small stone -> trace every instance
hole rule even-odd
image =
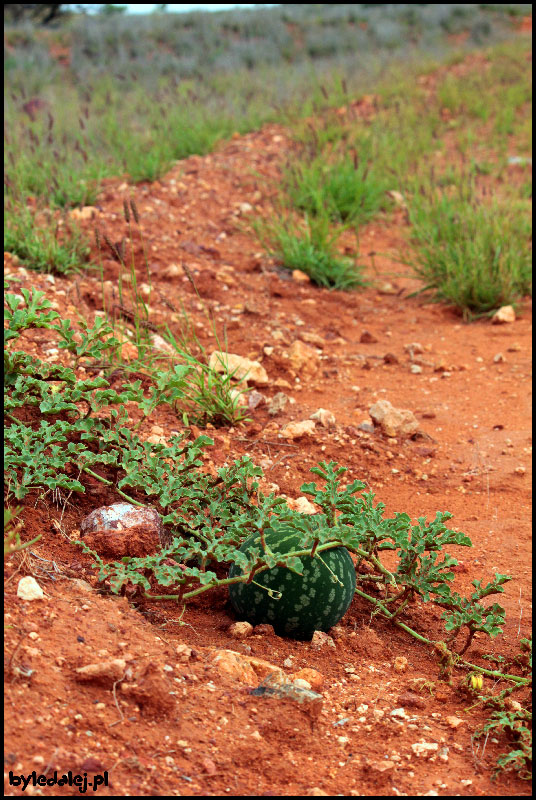
[[[363,331],[360,337],[360,343],[377,343],[378,339],[371,333],[367,330]]]
[[[325,339],[319,335],[313,332],[301,331],[299,334],[299,338],[308,343],[316,346],[320,348],[324,347],[326,343]]]
[[[438,752],[439,748],[438,743],[417,742],[411,745],[411,748],[414,754],[419,758],[429,758]]]
[[[386,760],[375,761],[371,762],[366,765],[367,770],[368,770],[382,774],[391,770],[395,768],[396,764],[394,761],[386,759]]]
[[[214,761],[207,757],[201,760],[203,771],[208,775],[215,775],[217,771],[217,767]]]
[[[233,624],[229,627],[228,631],[231,636],[236,639],[244,639],[250,636],[253,632],[253,626],[249,622],[245,621],[240,621]]]
[[[424,353],[424,348],[422,344],[418,342],[413,342],[404,345],[404,350],[409,353],[411,359],[412,361],[415,354],[420,354]]]
[[[295,678],[294,680],[293,678],[293,683],[299,688],[301,688],[307,690],[311,690],[311,685],[307,680],[300,678]]]
[[[240,213],[245,214],[250,212],[253,210],[253,206],[250,203],[246,202],[242,202],[239,206]]]
[[[415,433],[418,429],[418,422],[412,411],[405,409],[396,409],[388,400],[379,400],[369,408],[369,413],[374,423],[380,426],[385,435],[389,437],[394,437],[408,435]]]
[[[45,595],[41,587],[33,576],[25,576],[19,580],[17,588],[17,596],[22,599],[28,601],[32,601],[38,599],[43,599]]]
[[[402,673],[406,671],[408,666],[408,659],[404,656],[397,656],[394,661],[394,668],[395,672]]]
[[[126,662],[124,659],[114,659],[107,661],[94,663],[74,669],[78,680],[100,680],[104,679],[115,682],[125,678]]]
[[[526,471],[526,469],[524,466],[520,465],[515,468],[514,472],[519,475],[525,475]]]
[[[243,655],[231,650],[216,650],[213,655],[213,663],[217,666],[219,671],[232,677],[242,683],[252,686],[257,686],[259,679],[263,679],[272,674],[285,675],[280,668],[264,660],[251,656]]]
[[[307,682],[310,688],[317,692],[321,691],[324,684],[324,676],[317,670],[310,668],[302,668],[290,676],[295,683],[299,679]]]
[[[280,413],[286,406],[289,400],[288,396],[284,392],[279,392],[274,395],[268,407],[268,411],[269,415],[274,416]]]
[[[171,278],[185,275],[182,267],[175,263],[171,263],[166,267],[162,270],[160,274],[164,277]]]
[[[404,196],[399,191],[395,190],[390,190],[385,193],[394,201],[394,203],[398,206],[403,209],[407,209],[407,205]]]
[[[506,360],[504,356],[500,351],[499,353],[498,353],[494,356],[493,361],[495,363],[502,363]]]
[[[374,433],[375,428],[373,424],[368,422],[363,422],[358,425],[358,430],[368,433]]]
[[[398,358],[395,354],[391,353],[386,353],[383,358],[385,364],[396,364],[400,363]]]
[[[264,395],[254,390],[247,395],[247,404],[250,410],[253,410],[258,407],[266,403],[266,399]]]
[[[314,631],[312,639],[311,644],[315,649],[319,649],[324,647],[328,647],[335,648],[336,646],[333,638],[324,632],[318,631]]]
[[[309,283],[311,279],[309,275],[298,269],[292,270],[292,277],[295,282],[302,283]]]
[[[76,220],[89,220],[94,218],[98,214],[98,210],[94,207],[90,206],[85,206],[81,208],[76,208],[72,209],[69,213],[69,218]]]
[[[515,700],[510,697],[505,699],[505,705],[508,710],[518,713],[523,710],[521,703]]]
[[[513,323],[516,319],[515,311],[512,305],[508,305],[500,308],[496,311],[492,318],[492,324],[502,324]]]
[[[313,374],[317,371],[318,354],[315,348],[300,340],[296,340],[292,344],[288,351],[288,356],[291,367],[296,371],[302,372],[305,374]]]
[[[247,358],[234,354],[218,351],[214,351],[210,357],[208,367],[218,373],[223,373],[227,372],[233,379],[241,381],[243,380],[258,385],[267,385],[269,381],[266,371],[258,361],[253,361]]]
[[[273,626],[267,623],[262,623],[255,626],[254,625],[253,634],[257,635],[266,636],[275,636],[275,632]]]
[[[453,715],[450,715],[445,718],[447,725],[454,730],[464,724],[464,720]]]
[[[321,408],[320,408],[310,416],[311,419],[319,421],[322,426],[326,428],[334,427],[336,423],[336,419],[334,415],[331,411]]]
[[[80,524],[80,536],[95,550],[100,554],[119,557],[128,556],[144,556],[160,543],[165,545],[169,543],[169,533],[164,530],[161,517],[155,509],[148,507],[140,507],[124,502],[101,507],[96,509],[84,518]],[[154,438],[161,439],[161,437],[153,435]]]
[[[309,789],[306,794],[308,796],[330,796],[329,793],[325,792],[325,791],[318,787],[314,787],[310,789]]]
[[[379,286],[378,291],[380,294],[387,295],[392,295],[397,294],[398,290],[392,283],[388,282],[384,282]]]
[[[424,709],[426,706],[426,701],[421,697],[419,695],[412,692],[405,692],[398,697],[398,702],[402,704],[404,707]]]
[[[281,436],[288,439],[295,439],[300,438],[303,436],[310,436],[314,434],[315,428],[315,422],[312,420],[303,420],[289,423],[282,428],[280,432]]]
[[[400,707],[401,708],[396,708],[394,709],[390,712],[390,716],[398,719],[407,720],[408,716],[404,708]]]
[[[287,499],[287,504],[291,509],[303,514],[307,514],[311,515],[317,513],[317,508],[306,497],[302,496],[294,500],[292,499]]]

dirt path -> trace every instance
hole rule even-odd
[[[219,323],[226,323],[228,351],[263,361],[270,383],[260,391],[268,401],[281,390],[292,399],[278,416],[269,416],[266,402],[251,411],[252,422],[241,428],[205,431],[216,440],[210,458],[216,466],[247,452],[265,469],[266,481],[294,500],[318,460],[334,460],[349,468],[349,477],[365,480],[390,512],[406,511],[414,518],[448,510],[455,514],[451,524],[470,535],[474,549],[448,548],[459,560],[455,589],[467,592],[474,578],[489,578],[496,571],[514,576],[501,600],[508,612],[504,635],[492,643],[476,637],[470,658],[492,651],[513,655],[519,638],[530,630],[530,482],[531,478],[530,375],[531,306],[527,301],[513,324],[495,326],[488,320],[466,325],[447,308],[406,296],[416,285],[395,260],[406,226],[402,210],[365,228],[360,239],[362,260],[377,272],[377,288],[353,293],[331,292],[290,278],[274,269],[247,228],[250,214],[267,213],[278,175],[277,165],[290,145],[285,130],[272,126],[226,143],[213,156],[188,158],[156,184],[129,189],[120,180],[107,182],[96,209],[81,224],[89,230],[97,226],[115,242],[128,234],[122,206],[131,191],[139,210],[154,290],[150,299],[151,321],[174,329],[183,303],[209,353],[217,344],[181,264],[186,264]],[[492,767],[506,745],[489,738],[484,754],[473,749],[470,735],[486,717],[481,709],[465,713],[471,702],[458,688],[439,681],[435,654],[369,614],[357,597],[335,633],[335,649],[263,635],[235,641],[227,631],[234,619],[223,592],[191,603],[180,624],[177,607],[164,603],[132,609],[125,598],[98,595],[89,561],[67,537],[88,511],[118,498],[98,492],[81,497],[63,511],[50,500],[24,505],[25,538],[44,533],[34,552],[59,564],[61,573],[45,575],[37,558],[22,565],[21,574],[31,568],[46,590],[46,600],[28,604],[17,599],[17,558],[7,563],[6,771],[24,775],[52,770],[110,774],[109,786],[97,790],[102,795],[525,795],[530,788],[512,775],[491,781]],[[228,649],[265,659],[289,672],[311,667],[323,675],[323,709],[317,716],[294,702],[249,695],[247,684],[220,672],[213,661],[214,649]],[[17,270],[8,256],[7,268],[18,276],[13,285],[44,289],[63,317],[72,318],[77,310],[90,320],[102,306],[100,278],[54,279]],[[374,401],[383,398],[416,414],[421,434],[416,440],[389,439],[361,428]],[[319,408],[331,410],[337,422],[331,429],[317,424],[313,435],[289,442],[278,434],[285,423],[307,419]],[[420,604],[407,615],[415,629],[441,635],[440,613]],[[155,424],[168,435],[181,424],[168,408],[155,413],[140,436],[155,435]],[[119,658],[119,665],[98,680],[81,682],[76,667]],[[297,339],[313,348],[305,367],[292,367],[289,349]],[[105,257],[103,264],[107,299],[117,292],[118,264]],[[49,348],[49,332],[41,330],[26,343],[42,356]],[[70,796],[77,788],[45,788],[25,793]],[[142,283],[145,268],[141,245],[135,235],[138,279]],[[411,746],[422,742],[438,744],[426,757]],[[396,657],[407,658],[406,671],[394,670]],[[428,690],[418,690],[417,678],[431,682]],[[7,795],[24,793],[6,784]]]

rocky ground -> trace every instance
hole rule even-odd
[[[183,305],[208,353],[219,348],[203,306],[210,306],[222,334],[225,323],[228,351],[262,365],[250,397],[250,422],[234,428],[199,430],[215,439],[206,466],[212,469],[246,452],[265,469],[264,486],[302,504],[300,489],[318,460],[334,460],[349,468],[349,477],[366,481],[390,514],[399,511],[430,518],[440,509],[453,512],[452,525],[471,536],[473,549],[448,548],[458,560],[456,590],[468,591],[474,578],[488,579],[496,571],[514,576],[501,599],[508,613],[504,634],[493,642],[477,636],[468,655],[474,660],[491,651],[513,656],[519,639],[530,631],[531,306],[528,300],[504,323],[484,319],[467,325],[447,307],[408,296],[418,285],[396,259],[408,229],[403,207],[364,228],[359,253],[374,287],[346,293],[317,288],[302,275],[285,273],[263,254],[250,226],[251,216],[270,214],[281,162],[292,145],[284,129],[271,125],[256,133],[234,138],[209,156],[188,158],[156,184],[130,187],[119,179],[107,181],[96,207],[75,212],[85,230],[98,229],[114,242],[129,234],[122,202],[132,196],[139,211],[143,240],[133,232],[137,277],[150,305],[150,321],[178,331]],[[100,594],[90,562],[73,541],[84,515],[119,498],[97,487],[59,508],[51,497],[24,503],[24,539],[44,534],[28,555],[11,557],[6,563],[6,774],[109,773],[109,785],[94,792],[106,795],[529,795],[529,786],[511,774],[492,779],[494,763],[507,744],[489,736],[485,747],[472,743],[471,735],[487,716],[458,687],[440,680],[436,653],[370,614],[358,598],[332,634],[305,643],[277,637],[268,630],[237,627],[224,590],[193,600],[182,617],[171,602],[130,605],[126,598]],[[62,317],[93,319],[102,308],[102,286],[96,272],[69,279],[30,273],[6,255],[5,267],[15,278],[11,291],[31,286],[44,290]],[[269,675],[302,678],[322,698],[304,703],[282,692],[264,696],[250,692]],[[138,433],[157,442],[183,427],[172,409],[162,406]],[[408,611],[407,622],[431,638],[441,635],[440,611],[419,604]],[[26,336],[23,347],[49,360],[62,360],[49,331],[39,330]],[[102,254],[105,302],[118,302],[118,263]],[[31,573],[44,591],[44,598],[27,602],[16,595],[20,577]],[[76,795],[76,787],[13,788],[6,779],[5,794]],[[145,247],[153,286],[143,288]],[[135,345],[124,345],[126,359],[137,356]],[[194,279],[202,301],[196,296],[183,264]]]

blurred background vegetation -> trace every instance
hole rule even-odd
[[[509,179],[510,157],[531,164],[530,67],[518,33],[531,14],[530,4],[290,4],[171,14],[163,3],[148,14],[130,14],[120,5],[10,4],[4,6],[5,162],[5,248],[43,270],[68,272],[84,261],[87,245],[70,223],[59,237],[58,215],[74,207],[95,204],[103,177],[120,175],[133,182],[158,180],[178,159],[210,152],[220,140],[257,129],[267,122],[285,123],[296,138],[300,157],[284,176],[285,205],[305,216],[301,234],[285,221],[284,230],[264,230],[265,245],[285,261],[311,261],[311,274],[329,273],[328,286],[359,285],[360,281],[338,257],[331,225],[357,226],[390,207],[388,189],[426,197],[439,176],[427,176],[431,154],[441,149],[443,133],[456,136],[457,174],[440,176],[447,189],[471,178],[471,193],[459,193],[468,230],[482,222],[476,213],[487,176],[496,176],[502,185],[507,215],[519,218],[517,202],[529,206],[533,192],[530,176],[512,185]],[[424,77],[441,64],[457,65],[471,50],[494,47],[491,68],[469,74],[441,73],[437,91],[431,96]],[[368,123],[346,127],[334,112],[374,93],[376,113]],[[490,281],[495,284],[505,258],[498,225],[483,242],[478,256],[483,264],[497,263]],[[516,266],[516,291],[525,292],[530,281],[525,226],[516,237]],[[428,238],[439,228],[415,207],[411,218],[430,248],[425,263],[438,261]],[[484,312],[513,294],[502,289],[472,305]],[[455,224],[442,232],[453,244],[459,238]],[[306,119],[324,119],[312,136]],[[483,281],[471,274],[469,295]],[[35,214],[41,210],[54,213],[43,216],[36,232]],[[429,266],[416,266],[425,283]],[[468,295],[464,279],[463,292],[458,281],[454,293]],[[442,253],[446,245],[441,238],[435,245]],[[459,263],[467,261],[467,253],[457,253]],[[471,308],[472,301],[464,299],[459,305]]]

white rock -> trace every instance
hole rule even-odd
[[[329,635],[324,632],[318,631],[314,631],[312,639],[311,644],[314,648],[321,648],[325,646],[335,648],[336,646],[334,641]]]
[[[17,596],[24,600],[30,601],[38,599],[43,599],[45,595],[41,587],[33,576],[25,576],[19,580],[17,588]]]
[[[287,504],[291,509],[303,514],[317,514],[317,509],[306,497],[302,496],[296,499],[288,499]]]
[[[404,719],[404,720],[409,718],[404,708],[402,707],[401,707],[399,708],[394,709],[390,712],[390,716],[395,718]]]
[[[417,742],[411,745],[411,748],[414,754],[418,757],[428,758],[439,751],[439,747],[438,743]]]
[[[515,321],[516,317],[514,308],[510,305],[504,306],[498,309],[492,318],[492,324],[501,324],[512,323]]]
[[[242,380],[259,385],[267,385],[269,381],[267,373],[260,363],[238,355],[215,350],[210,357],[208,366],[216,372],[223,373],[228,372],[235,380]]]
[[[291,422],[289,423],[282,428],[280,433],[285,438],[292,439],[299,438],[305,435],[309,436],[313,434],[315,430],[315,422],[312,420],[301,420],[303,421]]]
[[[311,690],[312,686],[311,685],[307,680],[301,678],[297,678],[293,680],[294,685],[300,688],[308,690]]]
[[[326,428],[332,427],[336,424],[336,420],[334,414],[330,411],[326,409],[320,408],[310,416],[311,419],[319,421],[322,426]]]

